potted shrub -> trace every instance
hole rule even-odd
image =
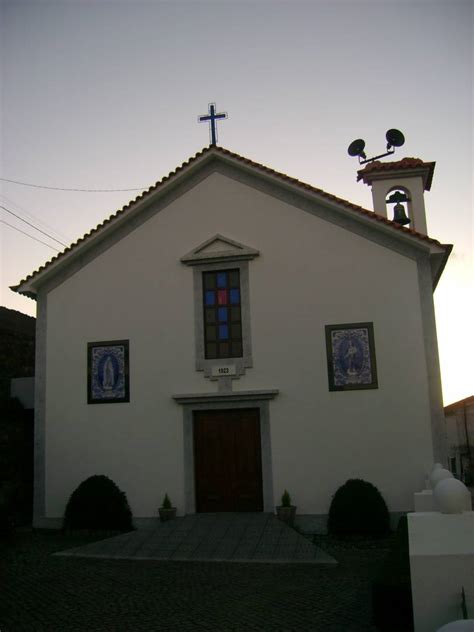
[[[295,518],[296,510],[296,506],[291,504],[291,499],[290,495],[286,489],[285,490],[281,498],[281,505],[276,507],[278,520],[279,519],[286,523],[290,526],[293,526]]]
[[[173,507],[169,497],[167,493],[166,493],[162,504],[158,511],[159,511],[159,515],[162,522],[174,519],[176,516],[176,507]]]

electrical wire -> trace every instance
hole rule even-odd
[[[7,182],[23,186],[50,190],[75,192],[98,193],[127,192],[128,191],[143,191],[149,188],[149,186],[137,188],[111,189],[95,189],[75,188],[55,187],[43,185],[28,183],[0,177],[1,181]]]
[[[31,235],[12,225],[1,219],[0,218],[0,223],[4,224],[9,227],[17,231],[46,246],[56,251],[56,252],[60,252],[58,249],[35,237]]]
[[[0,208],[4,210],[25,223],[36,230],[64,247],[67,247],[67,245],[46,232],[37,227],[33,224],[24,219],[20,216],[16,214],[12,211],[6,207],[0,204]]]
[[[10,209],[13,207],[16,213],[21,213],[22,217],[26,217],[29,221],[33,222],[37,225],[42,226],[44,230],[47,230],[58,235],[60,239],[63,240],[69,244],[73,241],[72,237],[66,235],[62,233],[57,230],[52,226],[45,222],[37,216],[30,212],[19,204],[19,203],[5,195],[1,190],[0,192],[0,204],[7,204]]]

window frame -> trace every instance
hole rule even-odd
[[[204,334],[204,355],[206,359],[233,360],[243,356],[242,306],[242,297],[240,277],[240,271],[238,267],[234,267],[228,270],[204,271],[201,272],[204,284],[203,291],[203,312]],[[238,300],[237,304],[233,304],[231,297],[224,307],[219,304],[218,294],[221,288],[218,278],[220,274],[227,274],[225,290],[231,293],[236,289],[238,290]],[[228,331],[227,338],[221,340],[218,331],[222,325],[221,323],[227,327]],[[229,345],[229,355],[219,355],[219,350],[222,343]],[[215,302],[211,305],[207,304],[207,292],[216,292]],[[216,348],[216,357],[209,357],[208,352],[208,347],[214,344]],[[219,312],[224,309],[229,312],[228,316],[223,322],[220,317]],[[235,355],[231,355],[231,349],[236,344],[240,345],[240,352]],[[206,277],[213,276],[215,281],[212,286],[206,285]],[[206,314],[209,310],[214,313],[215,317],[213,321],[207,319]],[[238,278],[238,285],[231,282],[232,273],[236,273]],[[232,319],[232,311],[238,308],[238,320]],[[215,333],[215,339],[209,338],[209,328],[216,330]],[[238,334],[236,337],[232,332],[238,327]]]
[[[249,262],[259,256],[259,251],[220,234],[216,234],[180,258],[181,263],[193,268],[193,289],[195,341],[195,367],[197,371],[203,371],[205,377],[213,381],[222,380],[220,387],[231,389],[229,379],[236,379],[245,374],[246,369],[253,367],[250,315]],[[242,342],[242,357],[207,359],[205,355],[203,282],[203,272],[227,271],[238,268],[240,279]],[[218,373],[221,366],[224,373]]]
[[[253,367],[250,321],[249,278],[249,270],[248,261],[242,261],[228,260],[194,266],[193,272],[194,282],[194,295],[195,347],[195,367],[197,371],[204,371],[205,377],[212,379],[219,379],[211,374],[215,367],[226,365],[235,365],[235,374],[231,377],[238,377],[245,374],[245,369]],[[239,270],[240,284],[242,347],[242,356],[225,358],[205,358],[205,350],[203,272],[226,272],[234,269]]]

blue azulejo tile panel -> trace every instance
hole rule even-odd
[[[348,390],[368,388],[378,388],[373,323],[363,323],[330,325],[326,326],[326,338],[328,361],[329,384],[330,390]]]
[[[121,402],[129,401],[129,353],[128,340],[120,341],[97,342],[88,344],[88,403],[98,403]]]

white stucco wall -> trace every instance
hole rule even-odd
[[[474,605],[474,512],[468,511],[461,514],[445,514],[434,512],[408,514],[410,568],[415,632],[432,632],[445,624],[462,618],[462,589],[464,588],[468,613],[472,613]]]
[[[324,514],[337,487],[351,477],[362,477],[378,486],[393,512],[412,509],[413,492],[420,489],[433,461],[428,387],[416,262],[216,172],[50,292],[47,298],[46,446],[46,517],[61,516],[70,493],[86,476],[103,473],[111,477],[127,494],[134,516],[153,516],[166,491],[181,512],[184,506],[183,441],[182,408],[172,400],[172,394],[216,391],[217,387],[194,368],[193,270],[180,263],[180,257],[217,233],[260,250],[260,256],[250,263],[250,306],[254,365],[234,386],[234,390],[277,388],[281,393],[269,404],[275,500],[288,488],[300,514]],[[379,389],[329,393],[324,325],[373,321]],[[130,404],[87,405],[87,342],[118,339],[130,339]]]

